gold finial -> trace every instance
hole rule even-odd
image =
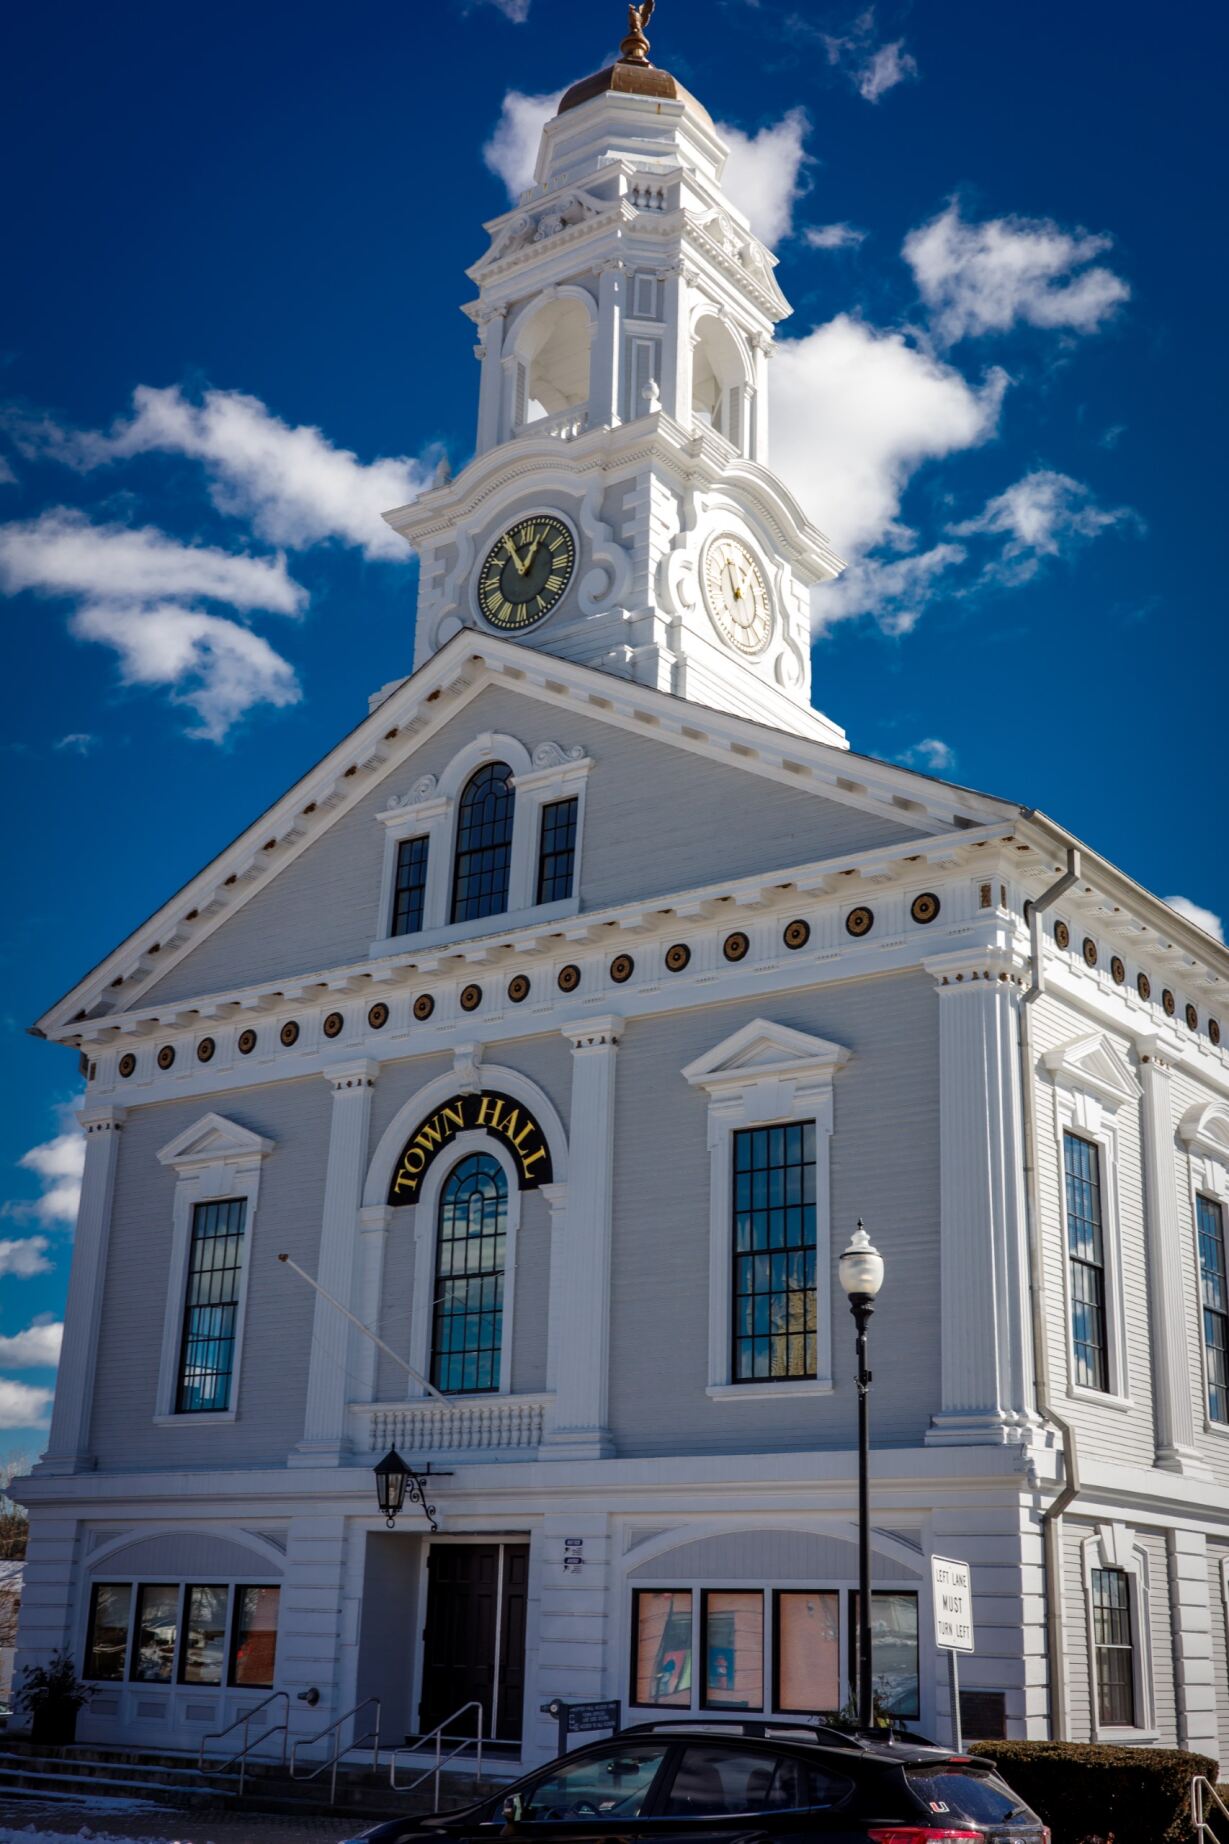
[[[619,62],[640,65],[648,65],[650,44],[644,34],[644,28],[654,10],[655,0],[641,0],[641,4],[629,4],[629,35],[620,43],[621,56]]]

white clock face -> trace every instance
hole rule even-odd
[[[773,632],[773,617],[770,597],[758,560],[742,541],[728,533],[711,538],[706,548],[702,576],[705,603],[716,630],[728,644],[746,655],[759,654],[767,645]]]

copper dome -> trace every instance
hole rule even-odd
[[[696,113],[709,127],[713,125],[709,113],[699,101],[669,73],[645,62],[622,60],[573,84],[563,95],[557,111],[558,116],[606,92],[635,95],[653,99],[681,101]]]

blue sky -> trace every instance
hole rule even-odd
[[[0,314],[0,585],[8,648],[3,760],[8,782],[10,896],[2,918],[4,1109],[0,1124],[0,1452],[39,1450],[66,1283],[77,1145],[66,1111],[77,1093],[74,1057],[26,1036],[28,1023],[363,715],[369,691],[409,668],[416,567],[377,515],[422,488],[441,450],[459,467],[471,449],[477,379],[464,270],[485,248],[480,222],[506,208],[548,97],[613,56],[626,19],[620,1],[478,0],[474,5],[216,5],[200,17],[132,0],[122,8],[21,9],[9,22],[11,86],[0,128],[10,270]],[[1098,1],[1070,8],[792,5],[789,0],[662,0],[649,29],[654,51],[731,132],[730,191],[776,250],[793,315],[773,365],[775,462],[852,563],[847,578],[816,602],[815,701],[848,729],[852,745],[1042,807],[1158,893],[1229,915],[1229,873],[1210,821],[1223,774],[1224,595],[1219,481],[1223,419],[1223,14]]]

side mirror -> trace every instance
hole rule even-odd
[[[502,1806],[502,1815],[506,1823],[510,1825],[518,1825],[523,1821],[524,1809],[522,1794],[514,1793],[505,1799]]]

